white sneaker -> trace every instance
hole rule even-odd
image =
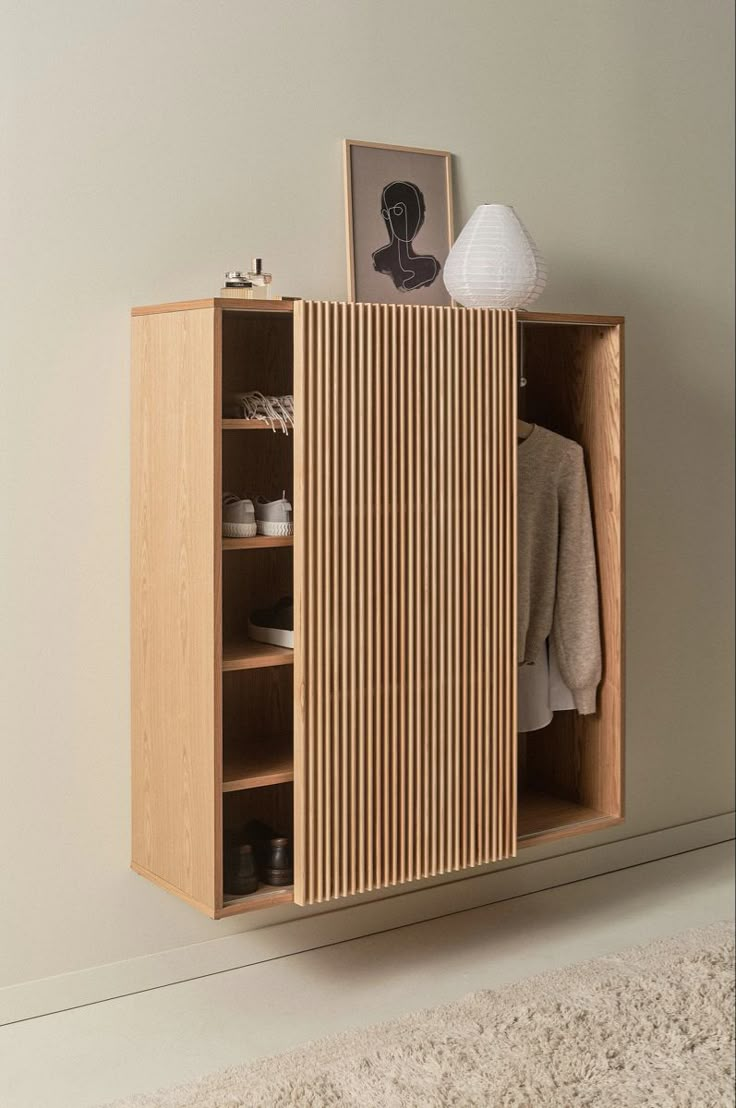
[[[222,533],[224,537],[237,538],[254,537],[257,533],[257,527],[253,502],[249,499],[241,499],[230,493],[224,493],[222,499]]]
[[[258,496],[255,502],[255,515],[258,533],[262,535],[277,537],[293,536],[293,522],[292,505],[286,498],[285,490],[281,499],[268,502],[263,496]]]

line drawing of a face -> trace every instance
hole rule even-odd
[[[409,182],[394,182],[383,189],[381,212],[390,235],[406,242],[413,241],[424,222],[425,212],[425,204],[423,195],[417,187]]]
[[[432,285],[441,268],[439,261],[432,255],[419,255],[414,252],[412,243],[424,223],[426,210],[424,197],[417,185],[407,181],[393,181],[383,188],[381,198],[381,212],[389,237],[389,243],[375,251],[372,256],[375,270],[392,278],[396,288],[402,291],[410,291]]]

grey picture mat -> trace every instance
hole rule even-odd
[[[447,163],[444,155],[356,145],[349,145],[348,152],[350,157],[354,272],[354,299],[360,302],[450,305],[451,301],[442,278],[444,264],[450,249],[450,215],[448,203]],[[375,271],[372,254],[390,241],[381,212],[382,188],[394,181],[410,181],[422,191],[426,207],[424,223],[412,244],[415,253],[435,256],[442,268],[432,285],[420,289],[403,292],[396,287],[391,277]]]

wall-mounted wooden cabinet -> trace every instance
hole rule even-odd
[[[216,918],[292,900],[306,905],[488,863],[513,855],[518,847],[612,825],[622,816],[622,580],[621,319],[439,308],[216,299],[138,309],[133,311],[132,578],[133,868]],[[577,440],[584,446],[592,501],[600,583],[604,673],[595,716],[558,713],[549,727],[520,745],[516,730],[516,427],[518,380],[524,368],[523,416]],[[228,897],[223,890],[223,841],[252,818],[278,827],[294,840],[294,888],[264,887],[245,897]],[[293,493],[295,538],[222,539],[220,503],[224,488],[242,495]],[[224,395],[251,390],[295,397],[295,430],[288,435],[251,422],[222,417]],[[286,595],[294,595],[295,649],[258,644],[247,637],[248,614]]]

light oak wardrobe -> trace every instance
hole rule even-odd
[[[608,827],[622,819],[622,402],[623,322],[621,318],[388,305],[213,299],[134,309],[132,372],[132,667],[133,869],[215,918],[291,901],[307,905],[495,862],[523,847]],[[595,716],[558,713],[549,727],[527,740],[520,764],[516,720],[515,570],[517,397],[523,372],[523,417],[581,442],[586,457],[598,561],[604,667]],[[270,822],[294,837],[295,884],[236,898],[223,893],[223,838],[252,817]],[[281,494],[294,491],[295,538],[222,539],[221,492]],[[273,395],[294,394],[296,428],[288,435],[248,420],[222,418],[223,396],[254,389]],[[286,595],[295,597],[295,650],[251,642],[245,632],[249,611]]]

